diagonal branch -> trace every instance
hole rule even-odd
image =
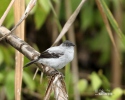
[[[56,100],[69,100],[67,99],[68,97],[66,90],[65,81],[64,83],[63,75],[62,75],[54,69],[48,66],[42,66],[42,65],[38,63],[36,64],[42,72],[43,69],[44,71],[44,73],[48,76],[52,76],[50,77],[51,79],[49,80],[53,80],[49,83],[49,87],[47,88],[50,89],[46,94],[48,94],[47,96],[48,98],[51,92],[50,90],[51,90],[52,87],[54,89],[54,93]],[[23,54],[24,55],[29,59],[32,60],[37,59],[40,54],[40,53],[33,48],[24,41],[15,35],[13,34],[10,35],[5,38],[7,43],[8,43],[13,47]],[[0,27],[0,37],[1,37],[5,35],[10,32],[7,28],[4,27]],[[50,84],[51,84],[53,85],[50,86]]]
[[[13,34],[10,35],[5,38],[7,43],[9,43],[9,44],[20,52],[29,59],[32,60],[37,58],[37,57],[41,54],[29,45],[27,44],[29,43],[27,43],[21,39],[17,36]],[[7,28],[3,27],[0,27],[0,37],[1,37],[9,33],[10,32]],[[41,70],[43,67],[39,66]]]

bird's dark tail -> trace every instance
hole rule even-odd
[[[38,59],[36,59],[31,61],[25,65],[23,66],[26,67],[27,67],[32,64],[38,61]]]

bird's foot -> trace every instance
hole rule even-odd
[[[56,69],[53,71],[52,70],[52,75],[54,75],[58,74],[62,76],[63,77],[64,77],[63,73],[59,71]]]

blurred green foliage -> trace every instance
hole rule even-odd
[[[14,71],[10,71],[7,75],[5,79],[5,90],[8,100],[13,100],[14,98]]]
[[[87,49],[89,49],[89,52],[100,52],[100,56],[98,61],[97,62],[98,66],[104,66],[110,62],[111,44],[110,40],[98,8],[96,7],[95,0],[90,0],[86,2],[77,18],[75,23],[74,24],[76,30],[78,29],[80,30],[83,37],[79,37],[82,38],[82,39],[78,45],[82,45],[87,46]],[[110,82],[108,77],[101,72],[101,70],[96,71],[98,72],[92,71],[88,76],[86,79],[82,78],[81,77],[77,84],[81,97],[85,100],[116,100],[124,94],[125,96],[125,90],[119,87],[112,90]],[[14,65],[15,61],[14,54],[14,49],[8,45],[4,43],[0,43],[0,93],[4,92],[4,96],[9,100],[13,100],[14,98]],[[35,80],[33,82],[32,78],[35,71],[34,67],[24,69],[23,75],[22,96],[27,95],[26,99],[31,96],[32,98],[32,93],[37,92],[42,97],[44,96],[48,81],[46,77],[43,77],[43,82],[41,85],[39,82],[40,78],[40,74],[38,73]],[[45,27],[46,21],[50,16],[52,16],[51,12],[51,8],[49,2],[49,0],[38,0],[38,1],[35,7],[31,12],[31,13],[27,19],[28,20],[34,24],[36,31],[38,31]],[[65,72],[65,80],[70,100],[73,100],[73,90],[72,75],[70,71],[70,69],[71,65],[69,63],[66,67]],[[7,28],[11,28],[14,24],[13,9],[11,9],[3,25],[7,27]],[[0,3],[0,16],[2,16],[10,1],[8,0],[1,0]],[[99,91],[101,89],[107,92],[108,88],[113,95],[109,96],[95,96],[95,91]],[[59,20],[61,22],[63,22],[65,18],[65,10],[64,3],[61,3],[60,9]],[[71,0],[72,11],[73,10],[74,11],[80,2],[82,0]],[[107,6],[110,8],[111,3],[114,1],[110,2],[109,0],[106,0],[102,3],[106,2]],[[59,0],[52,0],[53,4],[58,4]],[[110,21],[115,21],[114,20],[114,19],[109,17],[111,17],[107,11],[107,13]],[[112,26],[116,27],[118,25],[112,22],[111,22]],[[77,38],[77,34],[76,35],[76,41],[78,41],[81,39]],[[23,92],[25,89],[29,91],[28,93]],[[125,18],[125,13],[123,13],[123,21]],[[24,63],[28,62],[27,58],[26,57]],[[30,0],[26,0],[27,5]],[[123,27],[125,23],[125,21],[124,20],[123,23]],[[124,26],[123,28],[123,32],[125,32]],[[124,53],[125,49],[123,49],[122,53]],[[125,4],[124,0],[120,0],[124,3]],[[123,38],[123,33],[120,33]],[[31,29],[33,27],[27,26]],[[76,33],[79,33],[79,32],[76,31]],[[119,35],[119,31],[118,32],[116,31]],[[40,33],[43,34],[44,32]],[[50,41],[49,39],[46,40]],[[33,47],[37,48],[36,46]]]
[[[48,14],[49,14],[50,10],[49,0],[39,0],[36,6],[36,8],[34,14],[35,21],[36,27],[37,28],[39,29],[44,23],[46,19]]]
[[[11,7],[10,13],[9,11],[8,15],[5,20],[3,25],[7,27],[8,28],[12,27],[12,26],[14,23],[14,17],[12,17],[13,15],[13,9]],[[0,16],[1,18],[3,14],[7,7],[10,2],[10,0],[1,0],[0,14]]]

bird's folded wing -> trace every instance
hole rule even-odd
[[[43,52],[41,54],[39,57],[40,58],[58,58],[64,55],[64,51],[59,48],[53,47],[50,48]]]

